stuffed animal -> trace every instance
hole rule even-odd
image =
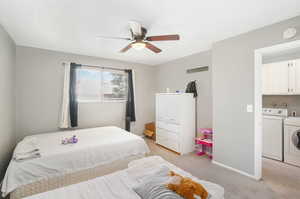
[[[170,171],[170,176],[172,176],[172,178],[171,182],[166,185],[168,189],[169,189],[175,192],[179,195],[186,199],[196,199],[195,195],[196,196],[200,196],[201,199],[207,199],[208,197],[208,193],[204,187],[200,184],[196,182],[189,178],[183,177],[180,175],[172,171]]]
[[[65,145],[68,144],[76,144],[78,141],[78,137],[77,139],[76,135],[71,136],[73,137],[67,138],[62,139],[61,144]]]

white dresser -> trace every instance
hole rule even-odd
[[[157,93],[156,96],[156,143],[172,150],[181,154],[185,154],[193,151],[195,144],[195,99],[191,93]]]

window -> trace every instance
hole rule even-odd
[[[102,90],[103,90],[102,94],[103,100],[124,100],[126,99],[127,89],[127,75],[124,74],[126,73],[120,73],[105,71],[103,71],[102,74]]]
[[[79,102],[89,102],[112,101],[122,101],[126,100],[127,96],[127,75],[125,72],[119,71],[101,69],[93,68],[80,68],[77,72],[77,97]]]
[[[77,91],[77,95],[78,101],[82,102],[93,101],[100,101],[101,97],[101,71],[92,69],[86,69],[82,68],[84,69],[78,69],[77,72],[77,86],[76,84]]]

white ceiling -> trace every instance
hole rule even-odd
[[[29,46],[86,55],[108,58],[153,65],[159,64],[205,50],[210,49],[213,42],[220,40],[292,17],[300,15],[300,0],[209,0],[203,1],[195,0],[73,0],[0,0],[0,22],[14,39],[18,45]],[[122,54],[117,52],[126,45],[128,41],[116,40],[95,39],[97,35],[118,36],[129,36],[128,25],[129,20],[135,20],[143,24],[148,30],[148,35],[171,34],[180,34],[182,40],[178,41],[152,42],[163,50],[159,55],[145,49],[141,51],[131,49],[126,53]]]

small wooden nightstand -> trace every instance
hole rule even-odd
[[[155,130],[156,128],[155,129],[155,124],[156,123],[153,122],[145,124],[145,126],[144,135],[154,140],[155,140],[156,136]]]

